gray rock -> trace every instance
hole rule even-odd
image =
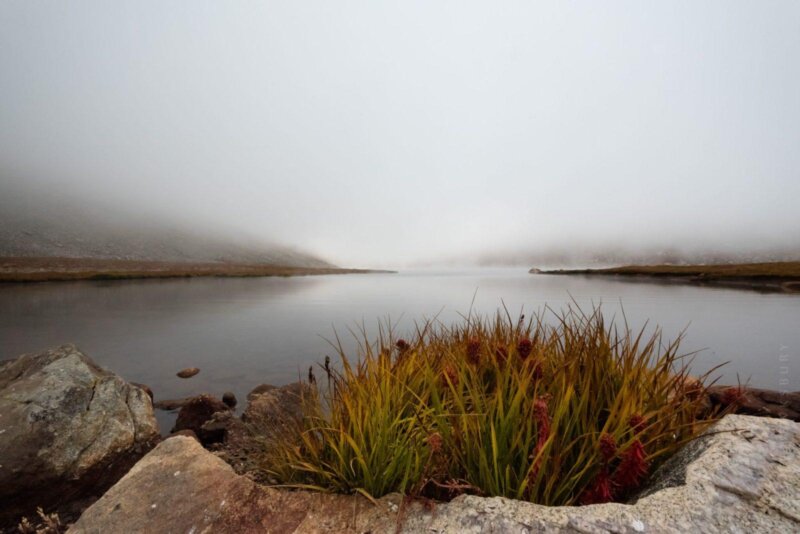
[[[272,385],[268,384],[262,384],[257,386],[252,390],[248,393],[247,398],[248,401],[252,400],[256,396],[271,390],[277,389],[277,386]]]
[[[33,512],[37,505],[49,510],[87,496],[98,496],[121,477],[160,438],[150,398],[144,390],[127,383],[118,376],[99,367],[71,344],[36,355],[24,355],[0,367],[0,519],[1,524]]]
[[[148,386],[147,385],[135,382],[130,382],[130,384],[139,388],[143,390],[147,393],[151,400],[152,401],[154,397],[154,395],[152,389]]]
[[[367,532],[486,533],[529,532],[628,533],[649,532],[791,532],[800,530],[800,424],[791,421],[728,415],[700,439],[683,449],[656,473],[654,487],[634,504],[607,504],[578,507],[548,507],[509,499],[466,496],[433,507],[406,501],[396,494],[383,497],[373,504],[362,497],[320,494],[300,491],[280,491],[260,486],[247,477],[236,475],[230,467],[189,437],[170,438],[147,455],[114,487],[83,514],[70,532],[82,533],[119,532]]]

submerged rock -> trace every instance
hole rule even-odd
[[[155,409],[167,411],[172,411],[177,410],[181,408],[187,403],[195,397],[187,397],[180,399],[168,399],[156,401],[153,404]]]
[[[230,467],[189,437],[173,437],[160,444],[99,500],[86,511],[70,532],[287,532],[434,532],[438,533],[495,532],[792,532],[800,528],[800,424],[785,420],[728,415],[704,436],[680,451],[655,474],[652,488],[634,504],[613,503],[580,507],[548,507],[510,499],[466,496],[432,506],[391,495],[378,499],[375,505],[363,497],[276,490],[260,486],[247,477],[236,475]]]
[[[190,368],[186,368],[176,373],[176,376],[186,379],[186,378],[190,378],[196,375],[200,372],[199,368],[192,367]]]
[[[0,366],[0,504],[0,525],[16,519],[21,515],[34,515],[37,505],[50,512],[76,500],[99,495],[122,476],[132,465],[158,441],[159,435],[149,395],[142,389],[126,382],[118,376],[99,367],[73,345],[65,346],[36,355],[24,355]]]

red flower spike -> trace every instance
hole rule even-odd
[[[546,399],[541,398],[534,401],[533,407],[534,413],[534,418],[537,424],[538,430],[538,441],[543,444],[549,437],[550,433],[550,420],[548,412],[548,404]]]
[[[455,386],[458,384],[459,380],[458,374],[456,370],[451,366],[447,365],[443,371],[445,378],[446,376],[445,383],[446,384],[448,379],[453,386]]]
[[[635,414],[630,417],[629,422],[629,427],[637,434],[643,432],[646,427],[646,421],[640,414]]]
[[[640,440],[636,439],[628,448],[623,455],[621,461],[614,474],[614,482],[624,490],[634,489],[637,488],[647,474],[649,466],[646,460],[646,454],[643,446]]]
[[[548,412],[548,404],[546,398],[538,398],[533,404],[534,419],[537,425],[537,442],[533,453],[531,454],[530,459],[533,460],[539,455],[550,435],[550,420]],[[530,473],[531,478],[535,478],[538,472],[541,462],[541,457],[536,460]]]
[[[426,440],[432,454],[435,454],[441,451],[443,444],[443,440],[441,436],[437,431],[428,436]]]
[[[606,464],[612,460],[616,456],[617,450],[617,445],[615,439],[610,435],[605,433],[600,436],[599,447],[600,451]]]
[[[396,341],[395,345],[400,352],[402,353],[406,351],[410,348],[410,346],[407,341],[401,338]]]
[[[584,490],[580,498],[580,502],[585,505],[606,503],[613,500],[613,489],[612,482],[605,467],[598,474],[591,486]]]
[[[476,337],[471,337],[467,343],[467,357],[469,362],[474,365],[478,365],[480,362],[480,340]]]
[[[520,338],[517,345],[517,352],[520,358],[524,360],[530,355],[532,351],[533,345],[530,339],[526,338]]]

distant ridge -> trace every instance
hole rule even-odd
[[[133,215],[121,215],[108,208],[80,208],[73,205],[15,195],[2,194],[0,198],[0,257],[46,258],[50,257],[169,262],[219,262],[245,264],[265,264],[304,268],[334,268],[332,264],[316,256],[281,245],[257,243],[250,239],[234,236],[228,238],[221,235],[204,235],[201,229],[194,231]]]

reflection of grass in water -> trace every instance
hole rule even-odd
[[[546,326],[541,317],[513,322],[508,314],[488,320],[471,316],[453,327],[431,321],[419,326],[413,340],[396,339],[391,328],[383,328],[373,344],[362,330],[358,358],[352,360],[340,347],[341,373],[327,366],[329,388],[315,389],[305,399],[302,426],[284,431],[264,445],[262,467],[281,484],[379,496],[393,491],[446,499],[464,492],[503,496],[554,505],[622,500],[639,486],[649,470],[708,425],[702,406],[705,387],[701,381],[689,380],[676,341],[663,348],[659,332],[648,337],[606,324],[598,308],[588,315],[572,308],[557,315],[557,326]]]

